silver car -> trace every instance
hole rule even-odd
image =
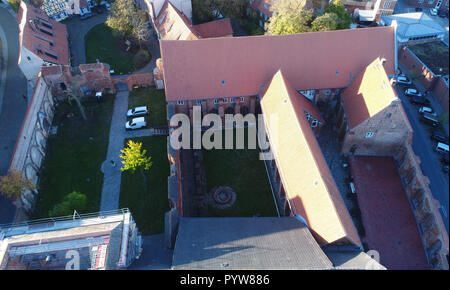
[[[136,107],[128,110],[127,115],[127,117],[135,117],[148,115],[149,112],[147,107],[146,106],[142,106],[140,107]]]

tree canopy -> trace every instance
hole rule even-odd
[[[61,203],[55,205],[53,209],[49,212],[49,216],[65,216],[73,214],[74,210],[78,212],[82,212],[86,210],[87,203],[87,199],[86,195],[76,191],[73,191],[67,195]]]
[[[320,31],[327,31],[341,29],[346,29],[350,27],[351,19],[343,4],[339,1],[337,1],[327,7],[324,14],[319,16],[315,16],[314,11],[305,8],[305,0],[279,0],[271,6],[272,16],[266,24],[266,34],[273,35],[281,35]]]
[[[147,19],[146,21],[145,13],[136,6],[133,0],[117,0],[112,3],[110,13],[106,21],[106,25],[112,29],[114,34],[124,36],[124,37],[133,36],[140,40],[146,40],[147,35],[146,34],[147,29],[146,25]]]
[[[122,160],[123,168],[122,166],[121,171],[131,171],[133,174],[138,168],[140,171],[144,170],[148,170],[152,165],[151,157],[147,155],[147,151],[142,149],[142,143],[138,142],[134,142],[130,139],[127,143],[127,147],[120,151],[123,153],[119,156]]]
[[[246,10],[249,4],[249,0],[192,0],[193,22],[197,24],[214,20],[218,18],[219,13],[226,17],[233,18],[239,20],[243,19],[246,15]]]
[[[19,198],[24,193],[29,190],[33,191],[37,189],[37,185],[34,185],[33,180],[24,177],[23,172],[19,170],[11,170],[4,176],[0,177],[0,193],[12,199]]]

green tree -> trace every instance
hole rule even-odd
[[[33,180],[25,177],[22,171],[18,170],[11,170],[4,176],[0,177],[0,193],[6,196],[11,199],[19,198],[24,193],[28,191],[34,191],[38,188],[33,182]]]
[[[122,160],[123,168],[122,166],[121,171],[129,171],[133,173],[137,170],[139,170],[144,179],[146,184],[146,177],[144,171],[149,170],[152,165],[151,157],[147,155],[147,151],[142,149],[142,143],[138,142],[133,142],[132,140],[128,140],[127,147],[120,151],[123,153],[119,156]]]
[[[336,30],[338,26],[339,22],[339,18],[338,18],[337,14],[332,12],[333,13],[326,13],[314,19],[314,20],[311,25],[312,32],[313,31],[325,31]]]
[[[350,14],[346,11],[345,6],[338,0],[337,0],[326,8],[325,10],[325,14],[328,13],[334,13],[338,16],[339,22],[337,26],[337,29],[346,29],[350,28],[350,25],[352,21]]]
[[[87,199],[86,195],[76,191],[73,191],[67,195],[61,203],[55,205],[53,209],[49,211],[49,216],[64,216],[73,214],[74,210],[78,212],[82,212],[86,210],[87,204]]]
[[[138,31],[136,28],[136,23],[145,22],[145,14],[140,11],[132,0],[116,0],[111,6],[110,13],[106,21],[107,26],[108,26],[113,30],[113,34],[122,36],[124,37],[133,36],[139,39],[135,32]],[[141,20],[143,21],[135,21],[137,19]]]
[[[281,35],[301,33],[310,32],[310,26],[314,16],[314,13],[312,9],[309,10],[305,8],[305,0],[280,0],[271,5],[271,10],[273,14],[266,24],[266,34],[271,35]]]

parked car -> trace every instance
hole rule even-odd
[[[143,128],[147,126],[147,124],[144,117],[140,117],[138,118],[134,118],[131,120],[127,122],[126,122],[125,126],[126,130],[131,130]]]
[[[439,17],[443,18],[448,17],[448,11],[444,10],[438,10],[437,14],[438,14]]]
[[[437,113],[433,111],[433,109],[429,107],[423,106],[421,108],[420,106],[419,113],[421,114],[426,113],[430,114],[434,116],[437,116]]]
[[[434,151],[435,151],[443,155],[448,154],[449,154],[449,145],[445,143],[440,142],[439,141],[434,149]]]
[[[80,16],[81,20],[83,20],[91,17],[94,15],[91,13],[86,13],[81,15]]]
[[[419,97],[423,95],[416,89],[412,88],[407,88],[409,89],[406,89],[404,93],[405,93],[406,96],[419,96]]]
[[[104,12],[104,8],[103,7],[99,5],[100,6],[96,6],[94,9],[96,13],[101,14]]]
[[[448,165],[444,165],[442,168],[442,169],[444,173],[449,173],[449,165],[447,164]]]
[[[436,117],[427,113],[425,113],[421,116],[420,120],[421,122],[431,126],[434,127],[439,127],[440,125],[440,124]]]
[[[416,12],[420,12],[423,11],[423,8],[419,7],[416,7],[415,10]]]
[[[415,96],[409,99],[410,103],[414,104],[425,105],[425,106],[430,104],[430,101],[424,97],[422,96]],[[423,113],[426,114],[428,113]],[[429,115],[431,115],[430,113]]]
[[[449,153],[443,153],[442,155],[441,162],[448,165],[449,163]]]
[[[448,138],[443,134],[439,132],[435,132],[431,135],[431,139],[434,140],[441,142],[448,143]]]
[[[399,75],[396,80],[397,83],[401,84],[410,85],[412,83],[411,80],[409,80],[406,76],[402,75]]]
[[[430,9],[430,13],[432,16],[436,16],[438,14],[438,10],[436,8],[432,8]]]
[[[140,107],[136,107],[127,111],[127,117],[136,117],[141,116],[148,115],[149,112],[147,107],[146,106],[142,106]]]
[[[110,10],[111,9],[110,5],[111,6],[107,1],[101,1],[103,2],[99,3],[105,7],[105,9]]]

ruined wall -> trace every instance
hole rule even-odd
[[[405,143],[396,153],[394,156],[399,168],[399,173],[401,177],[416,220],[429,263],[432,269],[449,269],[446,256],[449,252],[449,247],[448,234],[439,211],[439,202],[433,198],[429,185],[429,179],[423,175],[420,165],[420,160],[415,154],[410,144]]]

